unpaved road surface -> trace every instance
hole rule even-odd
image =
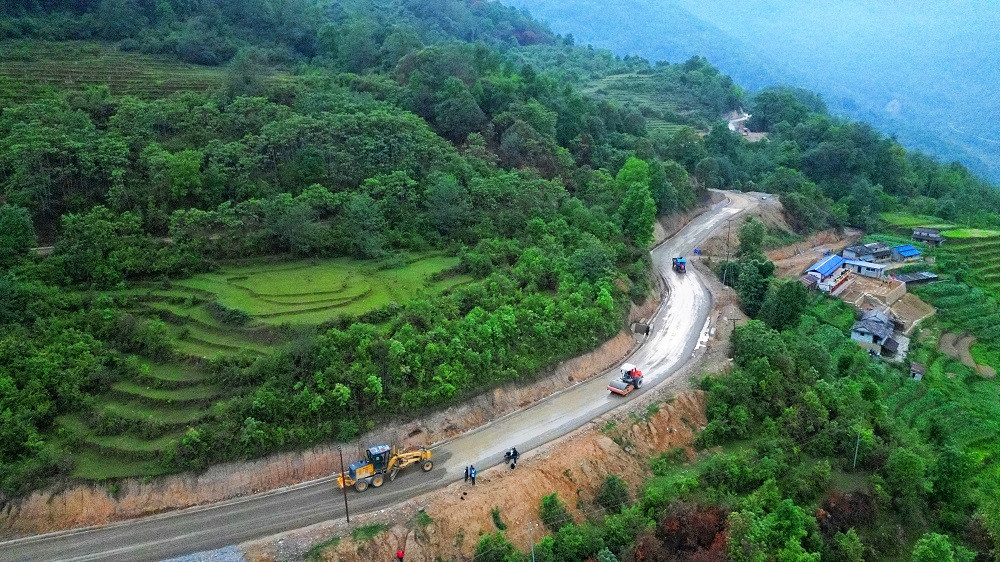
[[[462,478],[465,465],[474,464],[481,468],[501,463],[503,451],[513,445],[525,452],[566,434],[621,404],[673,379],[680,368],[690,360],[695,349],[708,339],[708,320],[712,305],[710,293],[696,267],[681,275],[671,271],[671,257],[679,255],[691,256],[692,250],[730,217],[759,203],[752,197],[737,193],[727,193],[729,199],[713,206],[651,252],[669,294],[652,319],[652,333],[629,360],[644,370],[644,387],[625,398],[610,394],[605,387],[616,371],[566,389],[536,404],[434,448],[436,468],[426,475],[413,467],[382,488],[359,494],[349,491],[352,513],[392,508],[406,500]],[[0,560],[156,560],[220,548],[344,516],[343,497],[329,477],[258,495],[103,526],[48,534],[0,543]]]

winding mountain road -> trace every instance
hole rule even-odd
[[[513,445],[526,452],[564,435],[595,418],[673,378],[691,358],[697,346],[707,338],[712,301],[709,291],[696,268],[680,275],[671,271],[671,256],[688,255],[702,241],[734,215],[757,204],[756,197],[728,192],[728,200],[715,205],[651,252],[669,294],[651,321],[652,329],[645,342],[629,359],[644,371],[644,387],[624,398],[606,392],[610,374],[577,384],[542,401],[434,448],[436,468],[427,475],[417,471],[402,472],[395,482],[377,490],[351,495],[352,511],[363,512],[390,507],[461,478],[465,465],[474,464],[484,467],[496,465],[505,449]],[[343,499],[329,477],[269,492],[203,506],[91,528],[52,533],[0,543],[0,560],[156,560],[219,548],[302,527],[343,516]]]

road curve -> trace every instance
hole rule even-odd
[[[461,478],[465,465],[474,464],[483,468],[499,464],[503,451],[513,445],[525,452],[566,434],[598,416],[672,378],[689,361],[706,332],[712,304],[710,294],[696,268],[680,275],[671,271],[671,257],[687,254],[730,217],[757,203],[753,197],[730,192],[728,201],[713,206],[651,252],[669,294],[652,318],[652,332],[630,360],[644,371],[644,387],[624,398],[606,392],[611,373],[577,384],[540,402],[434,448],[437,467],[428,474],[406,470],[393,482],[378,490],[350,494],[351,510],[358,513],[389,507]],[[328,477],[258,495],[91,528],[59,532],[0,543],[0,560],[157,560],[220,548],[329,520],[343,516],[343,498]]]

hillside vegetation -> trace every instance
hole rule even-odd
[[[439,409],[511,381],[527,381],[564,359],[593,348],[620,330],[630,306],[646,298],[652,285],[649,251],[656,216],[692,210],[711,188],[761,190],[777,194],[796,233],[851,225],[872,230],[928,218],[965,228],[966,255],[989,255],[992,238],[967,237],[1000,227],[1000,193],[965,168],[910,151],[864,124],[833,118],[817,95],[794,89],[766,90],[751,97],[701,57],[672,66],[590,50],[495,2],[233,0],[23,0],[4,4],[0,30],[23,60],[60,59],[45,52],[79,52],[81,63],[117,58],[125,69],[154,59],[218,80],[130,90],[114,75],[93,86],[24,72],[4,79],[33,94],[6,98],[0,117],[0,419],[0,487],[4,501],[67,477],[100,481],[189,470],[332,440],[350,441],[369,428]],[[913,391],[899,369],[872,361],[846,338],[853,314],[836,303],[811,300],[801,285],[773,280],[774,266],[762,253],[768,231],[749,220],[732,261],[716,265],[754,321],[738,330],[734,373],[707,381],[711,422],[699,440],[724,449],[692,475],[666,482],[644,506],[619,515],[611,556],[672,543],[642,530],[671,513],[674,497],[705,505],[732,559],[854,559],[882,552],[989,556],[1000,518],[990,500],[995,441],[991,426],[977,439],[957,422],[965,411],[987,420],[994,381],[973,385],[970,375],[923,343],[913,351],[932,365],[927,384]],[[599,554],[598,530],[589,525],[553,527],[552,559],[579,561]],[[750,144],[718,118],[738,106],[748,107],[767,140]],[[993,275],[984,261],[953,276],[991,291]],[[919,399],[943,421],[935,425],[906,404]],[[48,257],[30,251],[39,242],[55,246]],[[857,468],[844,459],[863,443]],[[673,473],[668,458],[656,464],[664,477]],[[955,312],[955,325],[975,318]]]

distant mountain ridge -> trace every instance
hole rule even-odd
[[[1000,53],[996,49],[995,29],[1000,25],[1000,12],[982,0],[947,6],[926,2],[878,4],[869,0],[826,1],[798,3],[787,0],[751,0],[739,3],[697,0],[622,0],[611,4],[590,0],[504,0],[547,22],[555,31],[619,54],[676,62],[700,54],[749,90],[784,83],[821,92],[833,113],[869,122],[912,148],[924,150],[946,160],[957,160],[995,182],[1000,179],[1000,134],[994,134],[994,123],[1000,122],[1000,107],[992,87],[1000,78]]]

